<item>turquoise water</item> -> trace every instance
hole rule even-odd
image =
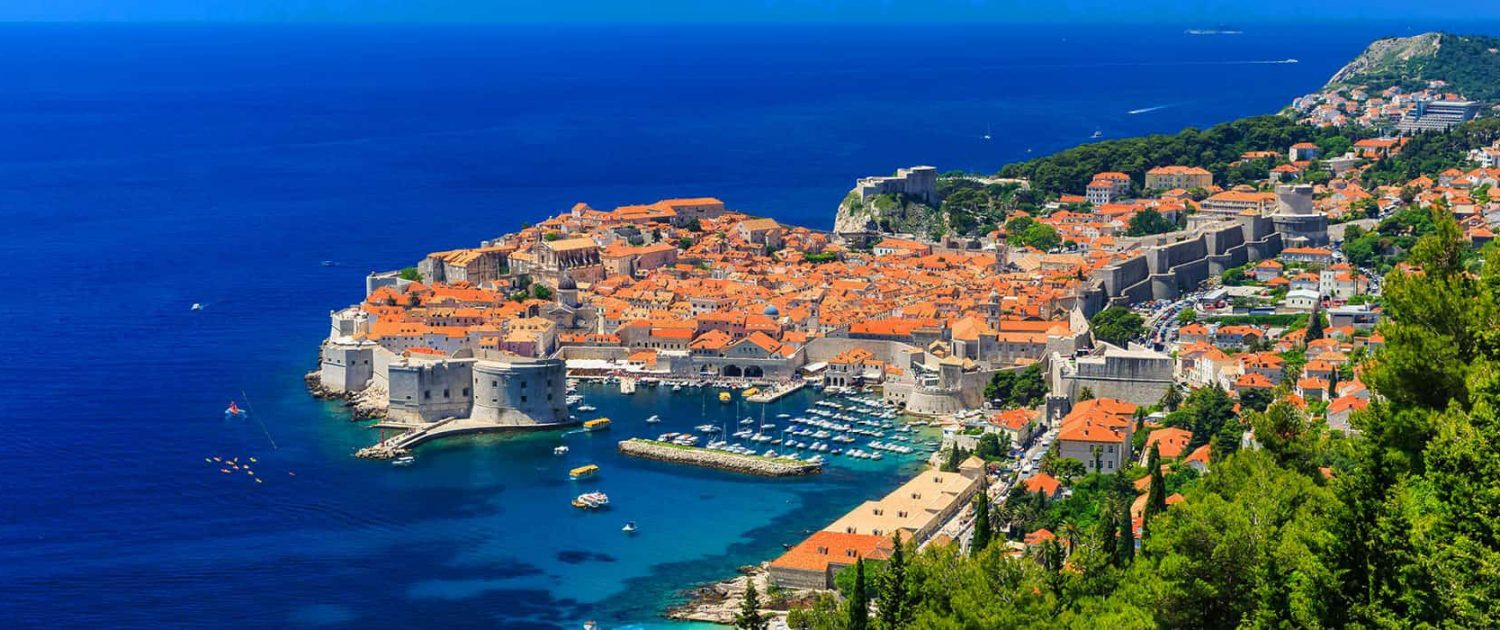
[[[817,530],[861,501],[884,494],[920,467],[921,453],[886,456],[880,461],[826,455],[825,473],[814,477],[771,479],[626,457],[617,453],[616,442],[631,437],[654,437],[667,432],[693,432],[695,424],[729,424],[733,432],[741,418],[751,417],[788,427],[780,412],[800,416],[819,396],[807,388],[770,404],[719,403],[717,389],[642,387],[633,395],[619,394],[616,385],[585,383],[578,390],[597,411],[578,412],[579,418],[610,417],[610,431],[555,430],[518,436],[461,439],[419,448],[415,466],[387,471],[383,464],[369,464],[393,492],[439,491],[454,479],[499,490],[481,494],[474,508],[491,510],[488,516],[459,527],[488,531],[453,562],[480,567],[509,564],[531,567],[527,574],[498,578],[421,580],[410,586],[414,597],[461,601],[489,591],[547,590],[555,600],[574,602],[578,613],[608,619],[648,620],[685,585],[732,576],[736,567],[769,559],[782,552],[781,543],[797,543],[807,530]],[[568,501],[584,491],[606,491],[612,503],[606,510],[586,511],[572,507]],[[570,480],[568,470],[589,463],[601,466],[600,474],[585,480]],[[626,521],[635,521],[640,529],[631,536],[620,531]],[[558,444],[570,447],[566,456],[552,454]],[[663,422],[645,423],[655,413]]]

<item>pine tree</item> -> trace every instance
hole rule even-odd
[[[1133,560],[1135,549],[1135,539],[1129,505],[1122,502],[1121,512],[1118,521],[1120,529],[1119,535],[1117,540],[1120,566],[1127,566]]]
[[[752,578],[748,582],[747,588],[739,613],[735,616],[734,623],[735,627],[744,630],[765,630],[768,625],[767,620],[763,618],[759,610],[760,606],[758,593]]]
[[[866,630],[868,626],[868,599],[866,593],[865,575],[863,558],[856,559],[855,568],[856,572],[854,586],[848,604],[848,630]]]
[[[886,564],[886,570],[882,577],[877,602],[879,613],[880,627],[884,630],[894,630],[903,626],[910,612],[909,607],[904,547],[899,531],[893,537],[893,550]]]
[[[1093,399],[1095,395],[1093,391],[1089,387],[1085,386],[1078,393],[1077,401],[1081,402]]]
[[[1150,452],[1147,465],[1150,470],[1151,478],[1148,491],[1144,514],[1147,521],[1156,515],[1166,510],[1166,489],[1161,467],[1158,444],[1153,443]]]
[[[987,492],[983,487],[975,498],[975,521],[973,537],[971,544],[971,554],[976,555],[990,544],[993,535],[990,519],[989,503]]]

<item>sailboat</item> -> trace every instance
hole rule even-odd
[[[991,140],[992,136],[991,129],[991,125],[987,122],[986,130],[985,134],[982,136],[983,140]]]

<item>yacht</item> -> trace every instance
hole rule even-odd
[[[572,502],[572,506],[587,509],[597,509],[605,507],[609,505],[609,500],[606,494],[602,492],[590,492],[579,495]]]
[[[576,410],[584,412],[590,412],[598,410],[595,406],[590,405],[580,405]]]
[[[622,532],[627,533],[634,533],[638,529],[635,521],[627,521],[622,528]]]
[[[655,423],[660,421],[660,416],[654,414],[650,416],[644,420],[648,423]]]
[[[569,451],[569,447],[565,445],[561,445],[554,448],[553,451],[554,455],[559,455],[559,456],[567,454]]]
[[[406,467],[410,466],[415,462],[415,458],[411,456],[404,456],[396,458],[392,461],[392,465],[396,467]]]
[[[203,305],[200,303],[193,303],[190,308],[191,311],[199,311],[203,310]]]

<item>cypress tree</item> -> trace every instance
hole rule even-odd
[[[1166,510],[1166,492],[1164,478],[1162,474],[1158,444],[1153,443],[1148,459],[1151,477],[1145,508],[1145,520],[1149,520],[1156,515]]]
[[[971,544],[971,554],[976,555],[990,544],[993,534],[991,527],[987,491],[982,488],[975,498],[975,523],[973,537]]]
[[[1309,342],[1324,338],[1324,330],[1321,313],[1315,306],[1313,311],[1310,316],[1309,323],[1306,330],[1305,341]]]
[[[1135,541],[1129,505],[1125,503],[1122,507],[1118,521],[1120,529],[1119,535],[1117,540],[1120,566],[1127,566],[1133,560],[1135,549]]]
[[[1109,506],[1101,506],[1100,533],[1100,549],[1106,556],[1110,565],[1118,567],[1117,530],[1117,524],[1111,514],[1112,510]]]
[[[909,612],[904,548],[899,531],[893,537],[894,548],[886,566],[877,600],[879,612],[880,627],[887,630],[893,630],[904,625]]]
[[[848,602],[848,613],[849,617],[847,626],[849,630],[866,630],[868,626],[868,600],[866,592],[865,576],[863,558],[858,558],[855,564],[856,573],[853,591]]]

